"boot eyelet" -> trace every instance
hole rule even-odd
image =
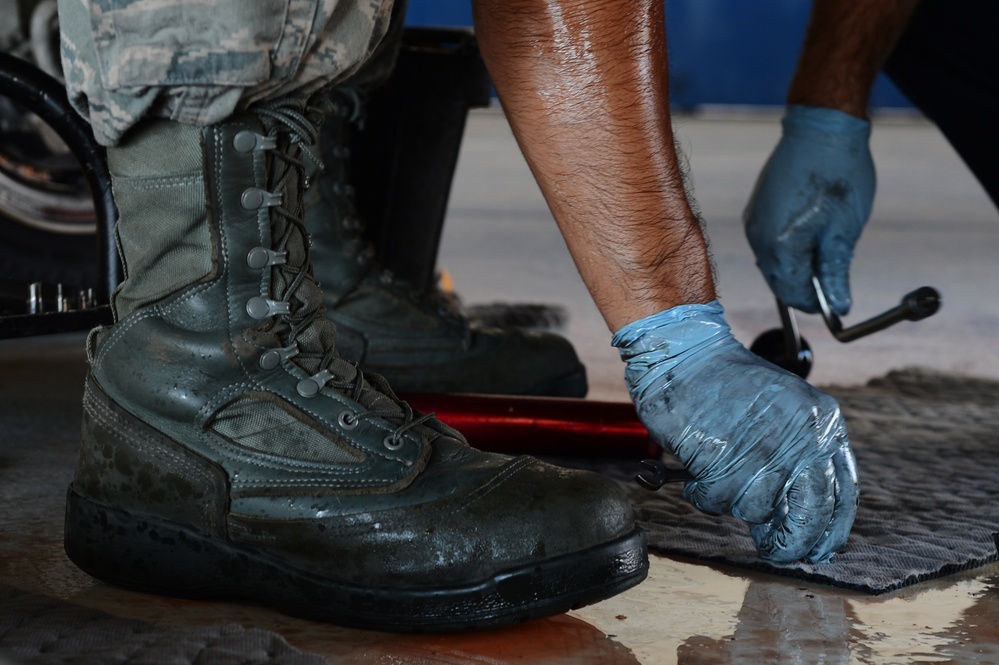
[[[270,317],[281,315],[286,315],[290,313],[290,303],[283,301],[276,301],[257,296],[247,300],[246,307],[246,311],[249,316],[256,320],[261,320]]]
[[[276,265],[284,265],[287,261],[287,251],[276,251],[261,247],[255,247],[248,252],[246,258],[246,263],[249,268],[256,270],[262,270],[265,268]]]
[[[385,448],[391,451],[399,451],[405,444],[405,439],[401,437],[396,438],[394,434],[386,437],[383,442]]]
[[[282,205],[283,200],[283,196],[281,192],[272,192],[256,187],[250,187],[243,192],[240,198],[240,203],[243,208],[247,210],[255,210],[266,207],[274,207]]]
[[[281,363],[286,361],[298,354],[299,352],[298,346],[294,344],[288,347],[268,350],[259,357],[258,364],[262,370],[271,370],[277,368]]]
[[[308,398],[314,397],[319,394],[321,390],[329,381],[333,379],[333,375],[327,370],[323,370],[318,373],[308,378],[301,380],[296,387],[297,392],[302,396]]]
[[[260,356],[258,360],[258,364],[261,369],[268,370],[274,369],[280,365],[281,361],[280,353],[275,350],[269,350]]]
[[[356,428],[359,422],[359,420],[355,414],[349,411],[344,411],[339,414],[337,420],[341,428],[348,431]]]
[[[249,130],[242,130],[235,135],[232,142],[233,148],[240,153],[248,153],[257,150],[273,150],[276,146],[276,141],[274,138],[258,134]]]

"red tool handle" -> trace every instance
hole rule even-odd
[[[650,441],[647,430],[639,420],[631,403],[593,401],[582,399],[459,394],[409,394],[403,396],[417,412],[434,412],[439,419],[462,432],[475,448],[508,454],[633,457],[638,458],[659,457],[661,449]]]

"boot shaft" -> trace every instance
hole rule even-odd
[[[112,177],[114,198],[120,214],[115,233],[125,279],[111,298],[116,320],[123,318],[140,307],[156,301],[212,274],[215,268],[214,247],[207,211],[201,129],[165,120],[149,120],[138,126],[121,146],[107,149],[108,165]]]
[[[302,197],[307,143],[315,141],[320,108],[311,120],[304,115],[305,104],[261,106],[254,115],[233,118],[230,122],[202,129],[164,120],[147,121],[120,146],[109,150],[109,164],[119,216],[116,237],[126,277],[112,299],[117,321],[123,320],[142,308],[173,301],[182,293],[200,285],[225,282],[228,299],[214,304],[217,311],[230,310],[230,326],[284,339],[291,335],[309,357],[300,359],[313,372],[333,345],[333,327],[319,324],[322,296],[311,273]],[[202,299],[214,290],[206,286],[198,292]]]
[[[91,336],[92,375],[109,400],[168,436],[183,442],[198,454],[225,458],[227,469],[251,487],[261,468],[288,483],[302,482],[299,455],[321,464],[316,473],[332,486],[376,485],[385,488],[412,478],[429,454],[429,442],[446,428],[431,431],[393,396],[387,386],[372,387],[354,366],[337,355],[334,325],[323,316],[322,295],[312,277],[300,201],[304,182],[303,146],[315,138],[301,108],[274,106],[200,131],[196,142],[187,128],[166,125],[128,145],[133,150],[116,157],[118,175],[153,183],[138,189],[122,178],[124,205],[118,230],[127,263],[148,267],[148,272],[131,269],[123,293],[144,295],[123,300],[115,326]],[[157,210],[158,225],[143,219],[142,195],[173,178],[204,194],[199,205],[189,201]],[[144,265],[141,248],[168,241],[192,230],[201,236],[197,262],[188,262],[170,246],[162,247],[166,260]],[[183,138],[184,170],[173,171],[135,157],[167,143],[159,132]],[[192,145],[196,145],[203,165],[200,179],[190,173]],[[330,470],[321,465],[351,459],[355,452],[363,461]],[[349,441],[324,433],[331,423],[350,436]],[[219,444],[219,440],[240,441],[237,447]]]

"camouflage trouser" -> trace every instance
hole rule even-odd
[[[369,57],[388,27],[393,0],[58,0],[63,69],[71,102],[90,122],[100,144],[113,145],[143,116],[156,116],[196,125],[215,124],[251,102],[292,94],[308,94],[350,75]]]

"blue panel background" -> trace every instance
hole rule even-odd
[[[667,0],[667,29],[670,46],[671,100],[675,106],[691,108],[706,104],[775,106],[783,104],[787,85],[793,72],[811,3],[806,0]],[[406,22],[411,25],[468,26],[472,23],[470,0],[410,0]],[[873,90],[871,104],[875,107],[907,107],[912,105],[889,81],[881,77]]]

